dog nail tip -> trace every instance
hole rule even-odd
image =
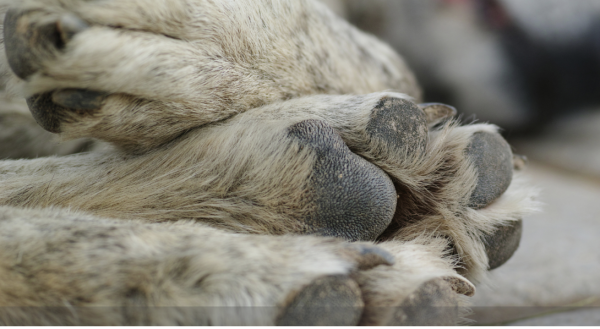
[[[66,43],[72,40],[76,34],[80,33],[88,29],[89,25],[78,17],[74,15],[70,14],[66,14],[61,16],[57,23],[57,28],[64,43]]]

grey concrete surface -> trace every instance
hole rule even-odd
[[[585,308],[583,309],[568,310],[563,312],[536,317],[514,322],[509,324],[511,326],[600,326],[600,308]]]
[[[476,324],[504,324],[512,322],[522,325],[600,325],[600,112],[593,112],[558,123],[553,129],[557,133],[517,143],[515,148],[517,153],[526,154],[532,161],[526,170],[533,183],[541,189],[541,201],[545,204],[542,212],[525,219],[521,245],[511,260],[498,269],[491,272],[489,282],[479,286],[473,301],[473,313],[470,317]]]
[[[513,147],[517,153],[526,155],[531,159],[569,171],[581,174],[595,176],[600,178],[600,110],[590,111],[569,117],[556,122],[546,129],[544,133],[534,138],[513,143]]]
[[[549,311],[549,307],[573,305],[587,306],[592,305],[600,306],[600,226],[600,183],[595,180],[569,174],[533,162],[527,170],[532,182],[542,189],[541,199],[545,203],[543,211],[524,220],[524,232],[520,247],[512,258],[503,266],[491,272],[489,283],[481,285],[473,299],[474,313],[472,317],[481,324],[485,323],[489,324],[513,320]]]

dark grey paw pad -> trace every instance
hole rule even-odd
[[[474,164],[478,172],[478,180],[477,185],[470,198],[468,206],[475,209],[480,209],[486,207],[501,196],[507,189],[512,181],[513,169],[513,156],[509,145],[499,134],[484,132],[477,132],[472,136],[472,140],[465,152]]]
[[[501,266],[509,260],[518,248],[522,235],[522,220],[510,222],[510,225],[499,227],[493,234],[485,236],[483,239],[489,261],[489,269],[492,270]]]
[[[425,325],[429,326],[444,325],[456,325],[459,315],[457,295],[449,283],[444,278],[436,278],[423,283],[418,289],[406,298],[394,314],[393,322],[387,325],[405,325],[418,326]]]
[[[38,24],[32,19],[38,12],[20,12],[13,10],[9,10],[6,14],[4,22],[4,40],[8,63],[15,74],[22,79],[26,79],[41,69],[41,63],[46,59],[51,57],[55,51],[64,48],[67,43],[78,33],[89,28],[87,24],[77,17],[72,15],[65,15],[55,22],[51,22],[44,24]]]
[[[73,114],[80,115],[93,115],[95,111],[103,106],[108,95],[105,93],[82,89],[66,89],[34,95],[26,99],[31,114],[39,125],[48,131],[54,133],[61,133],[61,122],[68,121],[68,116]]]
[[[56,55],[57,50],[63,49],[70,40],[77,34],[89,28],[88,24],[73,15],[64,15],[57,20],[38,25],[36,20],[40,13],[35,11],[25,12],[20,12],[13,10],[8,10],[4,22],[4,36],[6,56],[11,70],[21,79],[27,79],[42,69],[42,63]],[[34,95],[27,99],[27,103],[36,121],[45,129],[54,133],[61,133],[60,122],[64,120],[64,115],[75,112],[85,112],[101,108],[106,97],[105,93],[93,91],[76,89],[68,89]]]
[[[411,101],[399,98],[384,98],[380,102],[372,111],[370,120],[367,126],[366,131],[372,139],[376,139],[385,143],[399,156],[406,155],[421,154],[425,149],[427,141],[428,131],[426,117],[424,111]]]
[[[312,215],[305,219],[307,232],[321,235],[341,237],[352,241],[361,240],[374,240],[385,230],[391,221],[395,210],[397,197],[396,192],[390,178],[379,168],[353,153],[349,149],[334,129],[322,121],[314,120],[306,120],[294,125],[289,128],[289,135],[298,141],[301,148],[310,148],[317,157],[309,185],[309,201],[315,205]]]
[[[330,276],[320,278],[314,281],[298,293],[279,316],[276,322],[277,325],[294,326],[352,326],[357,325],[361,317],[363,305],[361,293],[357,283],[347,277],[342,275]]]

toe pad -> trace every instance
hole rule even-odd
[[[500,135],[486,132],[477,132],[472,136],[472,140],[465,152],[477,169],[478,173],[478,183],[470,198],[468,206],[474,209],[480,209],[486,207],[502,195],[506,191],[512,180],[513,168],[512,153],[509,145]]]
[[[499,227],[493,234],[484,237],[483,239],[489,261],[489,269],[491,270],[499,267],[509,260],[518,248],[522,234],[522,221],[518,220],[510,223],[509,225]]]
[[[277,325],[295,326],[328,326],[332,325],[353,326],[359,322],[362,311],[363,304],[360,289],[357,283],[345,276],[341,275],[324,277],[317,279],[298,293],[279,317],[277,321]]]

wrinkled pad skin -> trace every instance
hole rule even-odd
[[[499,134],[484,132],[478,132],[472,135],[472,140],[465,152],[474,164],[478,172],[478,180],[477,185],[470,198],[468,206],[474,209],[481,209],[487,206],[500,197],[508,188],[512,180],[513,171],[512,152],[509,145]]]
[[[357,325],[360,319],[362,312],[363,303],[360,289],[357,283],[347,277],[342,275],[336,276],[329,276],[317,279],[298,293],[278,318],[276,325],[295,326],[352,326]]]
[[[425,113],[415,104],[407,100],[398,98],[385,98],[374,108],[371,114],[371,119],[367,126],[366,131],[372,138],[376,138],[385,142],[391,149],[396,151],[399,156],[406,155],[420,154],[424,151],[426,147],[428,131]]]
[[[489,269],[492,270],[498,268],[509,260],[516,251],[518,249],[522,235],[522,220],[511,222],[510,225],[499,227],[493,234],[485,236],[483,239],[489,261]]]
[[[312,120],[306,120],[294,125],[289,128],[289,135],[298,140],[301,147],[306,147],[314,151],[316,156],[316,161],[309,185],[311,202],[316,205],[314,212],[306,221],[308,232],[326,236],[341,237],[351,241],[364,240],[374,240],[385,230],[391,221],[396,207],[397,196],[393,184],[388,176],[379,168],[351,152],[338,134],[328,125],[322,121]]]

